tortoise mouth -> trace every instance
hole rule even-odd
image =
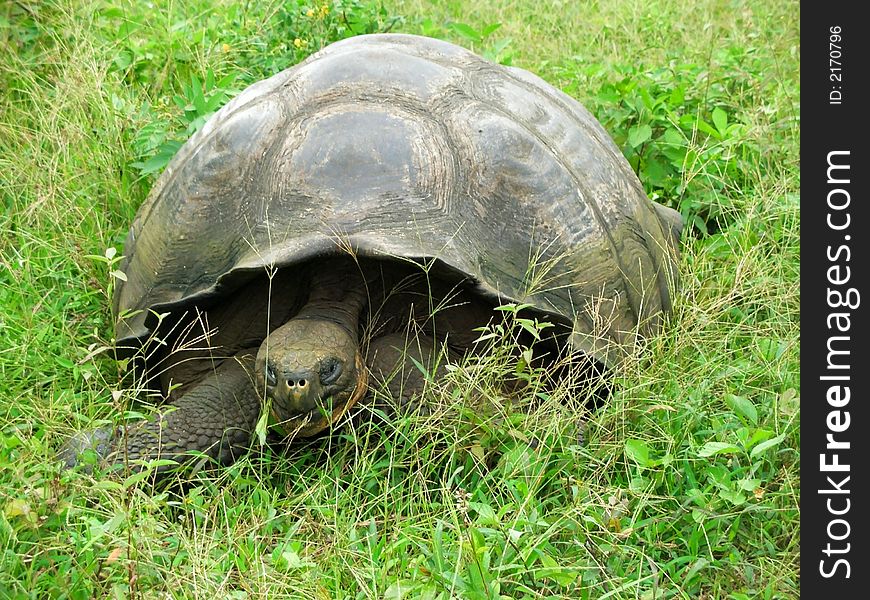
[[[334,424],[366,394],[368,389],[368,372],[365,366],[361,353],[357,352],[355,358],[355,363],[357,376],[354,387],[348,391],[326,396],[320,399],[314,408],[304,413],[288,416],[274,402],[269,407],[271,421],[270,426],[285,438],[310,437],[320,433]]]

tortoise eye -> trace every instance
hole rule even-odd
[[[267,364],[265,368],[266,381],[268,385],[273,386],[277,384],[277,380],[276,375],[271,365]]]
[[[340,376],[343,371],[341,361],[332,357],[324,361],[320,370],[320,380],[323,385],[329,385],[335,382]]]

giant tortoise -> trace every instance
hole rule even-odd
[[[674,290],[681,219],[676,212],[649,201],[627,161],[602,127],[579,103],[525,70],[495,64],[451,43],[409,35],[375,33],[332,43],[300,64],[247,88],[219,111],[179,150],[138,212],[127,237],[121,270],[127,275],[113,293],[118,352],[139,358],[166,405],[157,417],[128,427],[126,433],[104,431],[77,437],[66,450],[70,464],[89,443],[111,461],[163,457],[186,463],[192,454],[228,463],[249,446],[257,421],[266,414],[285,435],[312,436],[333,425],[356,402],[366,403],[372,383],[385,383],[400,405],[416,395],[423,380],[419,367],[432,368],[436,356],[456,357],[475,348],[476,329],[488,323],[497,305],[514,302],[560,326],[563,350],[583,354],[608,367],[619,361],[639,338],[659,328]]]

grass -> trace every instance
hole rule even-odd
[[[595,2],[410,1],[321,3],[206,1],[142,3],[120,0],[112,2],[17,2],[0,5],[0,407],[0,597],[273,598],[795,598],[799,587],[799,4],[702,0],[690,8],[676,0]],[[60,470],[53,456],[68,433],[125,411],[120,367],[99,351],[111,341],[111,263],[104,251],[121,246],[135,211],[172,152],[216,107],[245,85],[294,63],[327,41],[356,33],[386,29],[439,36],[536,73],[586,104],[619,142],[651,196],[682,211],[691,225],[683,243],[682,291],[667,328],[619,373],[608,405],[588,416],[567,387],[555,390],[532,412],[528,396],[509,404],[493,385],[506,366],[497,354],[455,371],[432,392],[434,403],[460,409],[398,420],[388,427],[350,429],[279,455],[266,450],[222,471],[199,474],[182,486],[155,489],[139,477],[125,481]],[[463,408],[473,396],[493,405],[482,414]]]

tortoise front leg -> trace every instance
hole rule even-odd
[[[137,463],[144,460],[169,459],[181,465],[190,465],[206,456],[223,465],[230,464],[248,450],[262,405],[253,382],[253,365],[257,348],[241,352],[220,364],[214,372],[164,408],[151,420],[135,423],[117,431],[101,430],[75,436],[66,444],[60,455],[69,466],[74,466],[85,449],[93,449],[107,464],[128,464],[138,469]],[[159,466],[157,471],[166,471],[172,466]]]

